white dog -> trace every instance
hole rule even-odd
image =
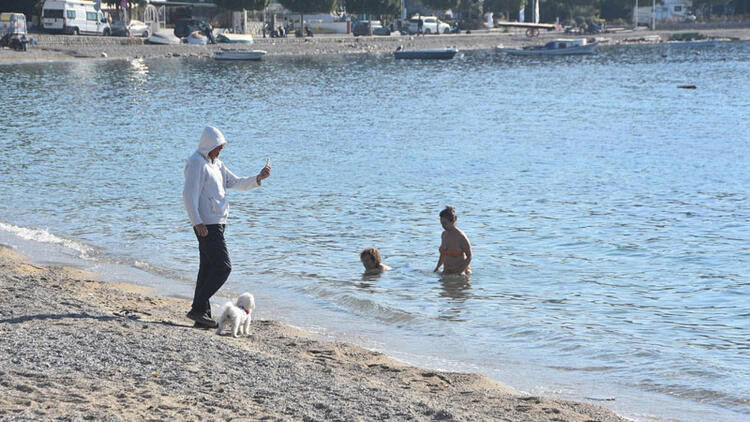
[[[250,324],[252,319],[251,314],[255,307],[254,295],[248,293],[244,293],[237,298],[236,303],[228,302],[224,305],[221,315],[218,321],[218,328],[216,333],[220,335],[227,323],[231,323],[233,337],[238,337],[238,334],[249,335]]]

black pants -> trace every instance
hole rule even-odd
[[[196,235],[199,243],[200,259],[200,263],[195,292],[191,312],[201,315],[211,316],[210,298],[217,292],[227,279],[231,271],[231,265],[224,237],[225,224],[217,224],[213,225],[207,225],[208,233],[207,237],[201,237]]]

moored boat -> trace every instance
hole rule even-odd
[[[394,57],[397,59],[452,59],[458,52],[458,50],[454,48],[440,49],[409,50],[402,50],[400,48],[394,52]]]
[[[594,53],[599,42],[597,41],[590,43],[585,39],[557,39],[540,46],[528,46],[521,49],[507,48],[498,47],[498,50],[511,55],[567,55],[590,54]]]
[[[717,40],[692,40],[690,41],[669,41],[666,45],[675,46],[681,46],[702,47],[715,47],[719,44]]]
[[[266,51],[262,50],[221,50],[214,53],[213,58],[216,60],[249,60],[254,61],[261,60],[266,55]]]

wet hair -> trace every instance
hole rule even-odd
[[[445,218],[451,222],[455,222],[457,217],[455,210],[455,208],[451,206],[446,206],[440,213],[440,218]]]
[[[374,248],[365,248],[360,254],[360,259],[363,261],[365,256],[368,256],[378,264],[382,263],[381,262],[381,258],[380,254],[378,250]]]

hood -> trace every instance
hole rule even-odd
[[[203,131],[199,143],[198,150],[201,155],[208,159],[208,153],[215,148],[219,146],[227,143],[222,133],[216,128],[211,126],[207,126]]]

